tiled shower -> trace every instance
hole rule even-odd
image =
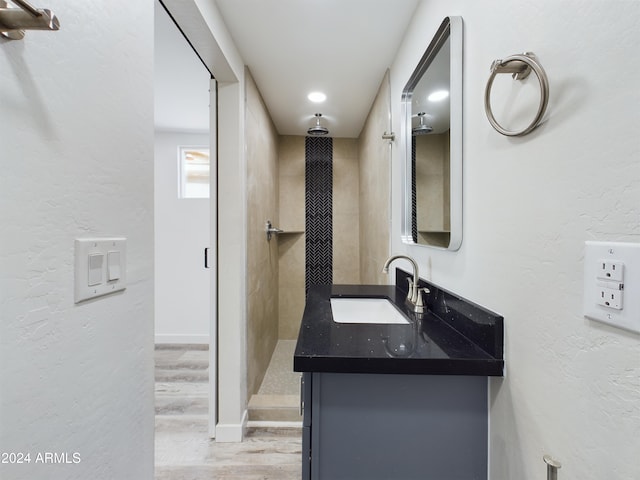
[[[387,278],[379,272],[389,253],[389,200],[390,144],[381,134],[389,129],[389,87],[386,75],[359,138],[313,137],[278,135],[254,83],[248,82],[247,100],[248,258],[247,352],[249,420],[296,420],[298,404],[298,375],[292,372],[293,352],[304,307],[306,290],[310,285],[322,283],[386,283]],[[264,230],[266,219],[284,231],[268,242]],[[283,385],[280,392],[273,382]]]

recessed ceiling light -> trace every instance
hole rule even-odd
[[[316,103],[320,103],[325,101],[326,100],[326,96],[324,93],[320,92],[310,92],[312,93],[308,94],[308,99],[313,102]]]
[[[428,101],[435,102],[440,101],[445,99],[449,96],[449,92],[445,90],[442,90],[431,93],[428,97]]]

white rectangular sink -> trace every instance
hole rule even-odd
[[[409,324],[409,322],[394,306],[388,299],[380,298],[331,298],[331,306],[334,321],[338,323],[381,324]]]

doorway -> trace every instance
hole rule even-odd
[[[215,136],[216,100],[216,82],[160,2],[155,1],[155,117],[155,166],[154,170],[155,202],[155,332],[156,354],[156,408],[157,428],[163,428],[162,434],[156,430],[156,438],[171,436],[171,429],[180,429],[184,422],[198,424],[197,433],[205,438],[215,436],[216,412],[216,272],[216,147]]]

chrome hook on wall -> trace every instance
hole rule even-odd
[[[61,27],[58,19],[49,9],[37,9],[25,0],[11,0],[21,8],[7,8],[8,4],[6,0],[0,0],[0,33],[3,37],[14,40],[19,40],[25,37],[25,30],[43,30],[56,31]]]

